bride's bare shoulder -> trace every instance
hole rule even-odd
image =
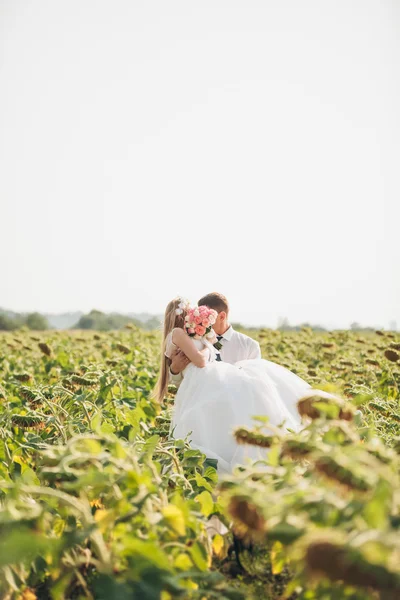
[[[183,337],[187,337],[187,335],[183,329],[181,328],[174,328],[171,333],[173,334],[171,336],[173,341],[180,341],[178,340],[185,338]]]

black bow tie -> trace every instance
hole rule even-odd
[[[216,357],[216,361],[222,361],[221,354],[220,356],[220,352],[219,350]],[[220,341],[223,337],[222,335],[221,335],[217,335],[217,339],[219,343]]]

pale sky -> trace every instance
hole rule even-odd
[[[279,317],[288,317],[291,323],[309,321],[335,327],[346,327],[353,321],[385,327],[394,319],[400,327],[400,3],[396,0],[180,0],[0,0],[0,307],[21,311],[56,312],[91,309],[159,313],[177,293],[195,301],[204,293],[217,290],[229,296],[232,321],[275,326]]]

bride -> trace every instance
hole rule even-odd
[[[260,459],[260,453],[257,447],[238,444],[233,435],[234,428],[241,426],[254,427],[253,416],[267,416],[269,425],[282,426],[297,431],[301,428],[301,420],[297,410],[297,401],[310,390],[310,385],[287,369],[275,363],[261,359],[243,360],[233,364],[216,360],[217,351],[206,338],[194,339],[187,334],[185,328],[185,318],[188,307],[182,305],[182,298],[175,298],[166,307],[164,322],[163,351],[160,374],[156,390],[156,396],[159,402],[163,402],[168,384],[170,359],[178,347],[191,361],[183,371],[183,380],[176,395],[171,431],[175,439],[183,439],[189,434],[190,444],[205,454],[207,458],[217,459],[218,474],[230,473],[235,465],[245,463],[247,458]]]

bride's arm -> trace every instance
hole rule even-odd
[[[207,362],[207,349],[198,350],[196,346],[191,339],[185,332],[183,329],[177,329],[179,328],[173,330],[172,336],[172,340],[175,345],[179,347],[194,365],[200,368],[206,367]]]

